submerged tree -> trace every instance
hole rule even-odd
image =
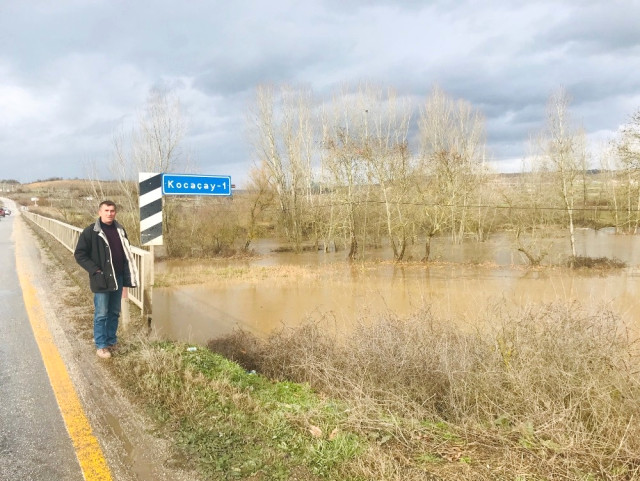
[[[587,161],[586,138],[582,128],[577,128],[571,123],[569,108],[569,97],[564,88],[552,93],[547,106],[547,124],[542,137],[542,153],[545,159],[549,164],[550,171],[554,177],[557,191],[561,198],[567,219],[571,249],[572,259],[576,259],[575,230],[575,204],[581,193],[581,182]]]
[[[314,145],[313,124],[311,116],[311,92],[282,87],[277,94],[272,87],[259,86],[256,95],[256,106],[252,120],[252,135],[257,157],[268,174],[268,178],[276,193],[283,227],[286,236],[292,243],[296,251],[301,251],[307,213],[306,206],[311,195],[312,177],[311,163]]]
[[[404,257],[410,233],[409,200],[413,171],[412,160],[408,147],[408,135],[410,112],[407,104],[392,91],[384,92],[380,89],[367,88],[358,93],[366,103],[365,116],[365,136],[362,140],[361,150],[367,172],[368,183],[375,189],[375,193],[384,207],[383,216],[386,234],[393,251],[394,260],[399,261]]]
[[[260,230],[259,225],[269,207],[271,206],[274,196],[274,191],[270,188],[268,176],[264,169],[254,167],[249,174],[249,182],[246,190],[247,194],[247,203],[245,227],[245,240],[243,248],[244,252],[248,252],[252,241],[258,237]]]
[[[429,213],[428,218],[437,220],[435,225],[432,221],[427,229],[428,234],[438,230],[446,224],[450,230],[453,241],[460,242],[465,232],[468,209],[473,194],[482,180],[484,173],[484,161],[485,145],[483,116],[467,102],[463,100],[454,100],[439,88],[435,87],[427,100],[420,117],[419,126],[421,149],[420,163],[423,174],[430,181],[432,188],[434,213]],[[444,205],[448,210],[448,218],[443,222],[441,209]]]
[[[366,224],[366,216],[360,215],[369,193],[366,177],[367,111],[367,105],[362,96],[341,95],[335,98],[329,107],[325,109],[322,119],[323,142],[322,167],[326,188],[333,193],[333,200],[339,209],[331,216],[337,227],[342,232],[348,247],[348,259],[354,260],[358,253],[358,231],[362,224]]]

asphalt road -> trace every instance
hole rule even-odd
[[[67,480],[71,481],[84,479],[81,469],[55,397],[27,313],[16,269],[15,246],[12,234],[15,215],[0,219],[0,480],[31,480],[36,481]]]
[[[9,199],[1,199],[16,215],[0,219],[0,480],[39,481],[197,481],[201,478],[167,438],[154,435],[158,427],[128,395],[107,367],[110,361],[97,358],[92,337],[93,308],[85,274],[76,264],[71,253],[46,234],[41,238],[33,232]],[[134,330],[120,329],[120,340],[141,335]],[[77,279],[71,272],[75,269],[80,273]]]

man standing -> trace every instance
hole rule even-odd
[[[97,357],[108,359],[117,346],[117,331],[120,312],[123,287],[136,287],[138,283],[137,268],[132,255],[127,235],[122,225],[115,221],[116,207],[114,202],[106,200],[99,204],[98,218],[95,223],[86,227],[80,235],[74,254],[75,258],[79,265],[89,273],[90,288],[94,295],[94,339],[97,350]]]

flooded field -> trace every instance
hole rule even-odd
[[[620,236],[604,231],[581,230],[577,234],[578,255],[615,258],[627,263],[627,268],[608,271],[577,270],[555,267],[530,268],[505,235],[496,236],[487,242],[452,245],[442,238],[435,242],[431,263],[425,265],[418,262],[392,263],[387,249],[371,250],[365,262],[346,263],[346,253],[306,252],[300,255],[270,252],[277,245],[266,242],[257,246],[260,256],[250,260],[240,261],[165,262],[157,265],[158,274],[181,273],[187,278],[193,272],[203,268],[218,269],[226,274],[209,276],[206,283],[154,288],[153,326],[161,336],[171,339],[202,343],[240,327],[262,336],[282,326],[293,326],[308,318],[325,321],[327,329],[346,330],[361,318],[370,318],[388,313],[403,316],[427,307],[437,316],[474,326],[482,319],[487,319],[495,308],[514,309],[532,303],[563,301],[577,301],[584,306],[597,308],[606,306],[618,313],[631,325],[637,325],[640,315],[640,239],[635,236]],[[559,238],[549,241],[549,262],[556,263],[568,255],[568,240]],[[245,274],[236,276],[227,274],[236,267]]]

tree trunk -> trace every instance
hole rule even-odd
[[[432,236],[428,234],[425,243],[425,254],[423,259],[421,261],[425,263],[429,261],[430,257]]]

